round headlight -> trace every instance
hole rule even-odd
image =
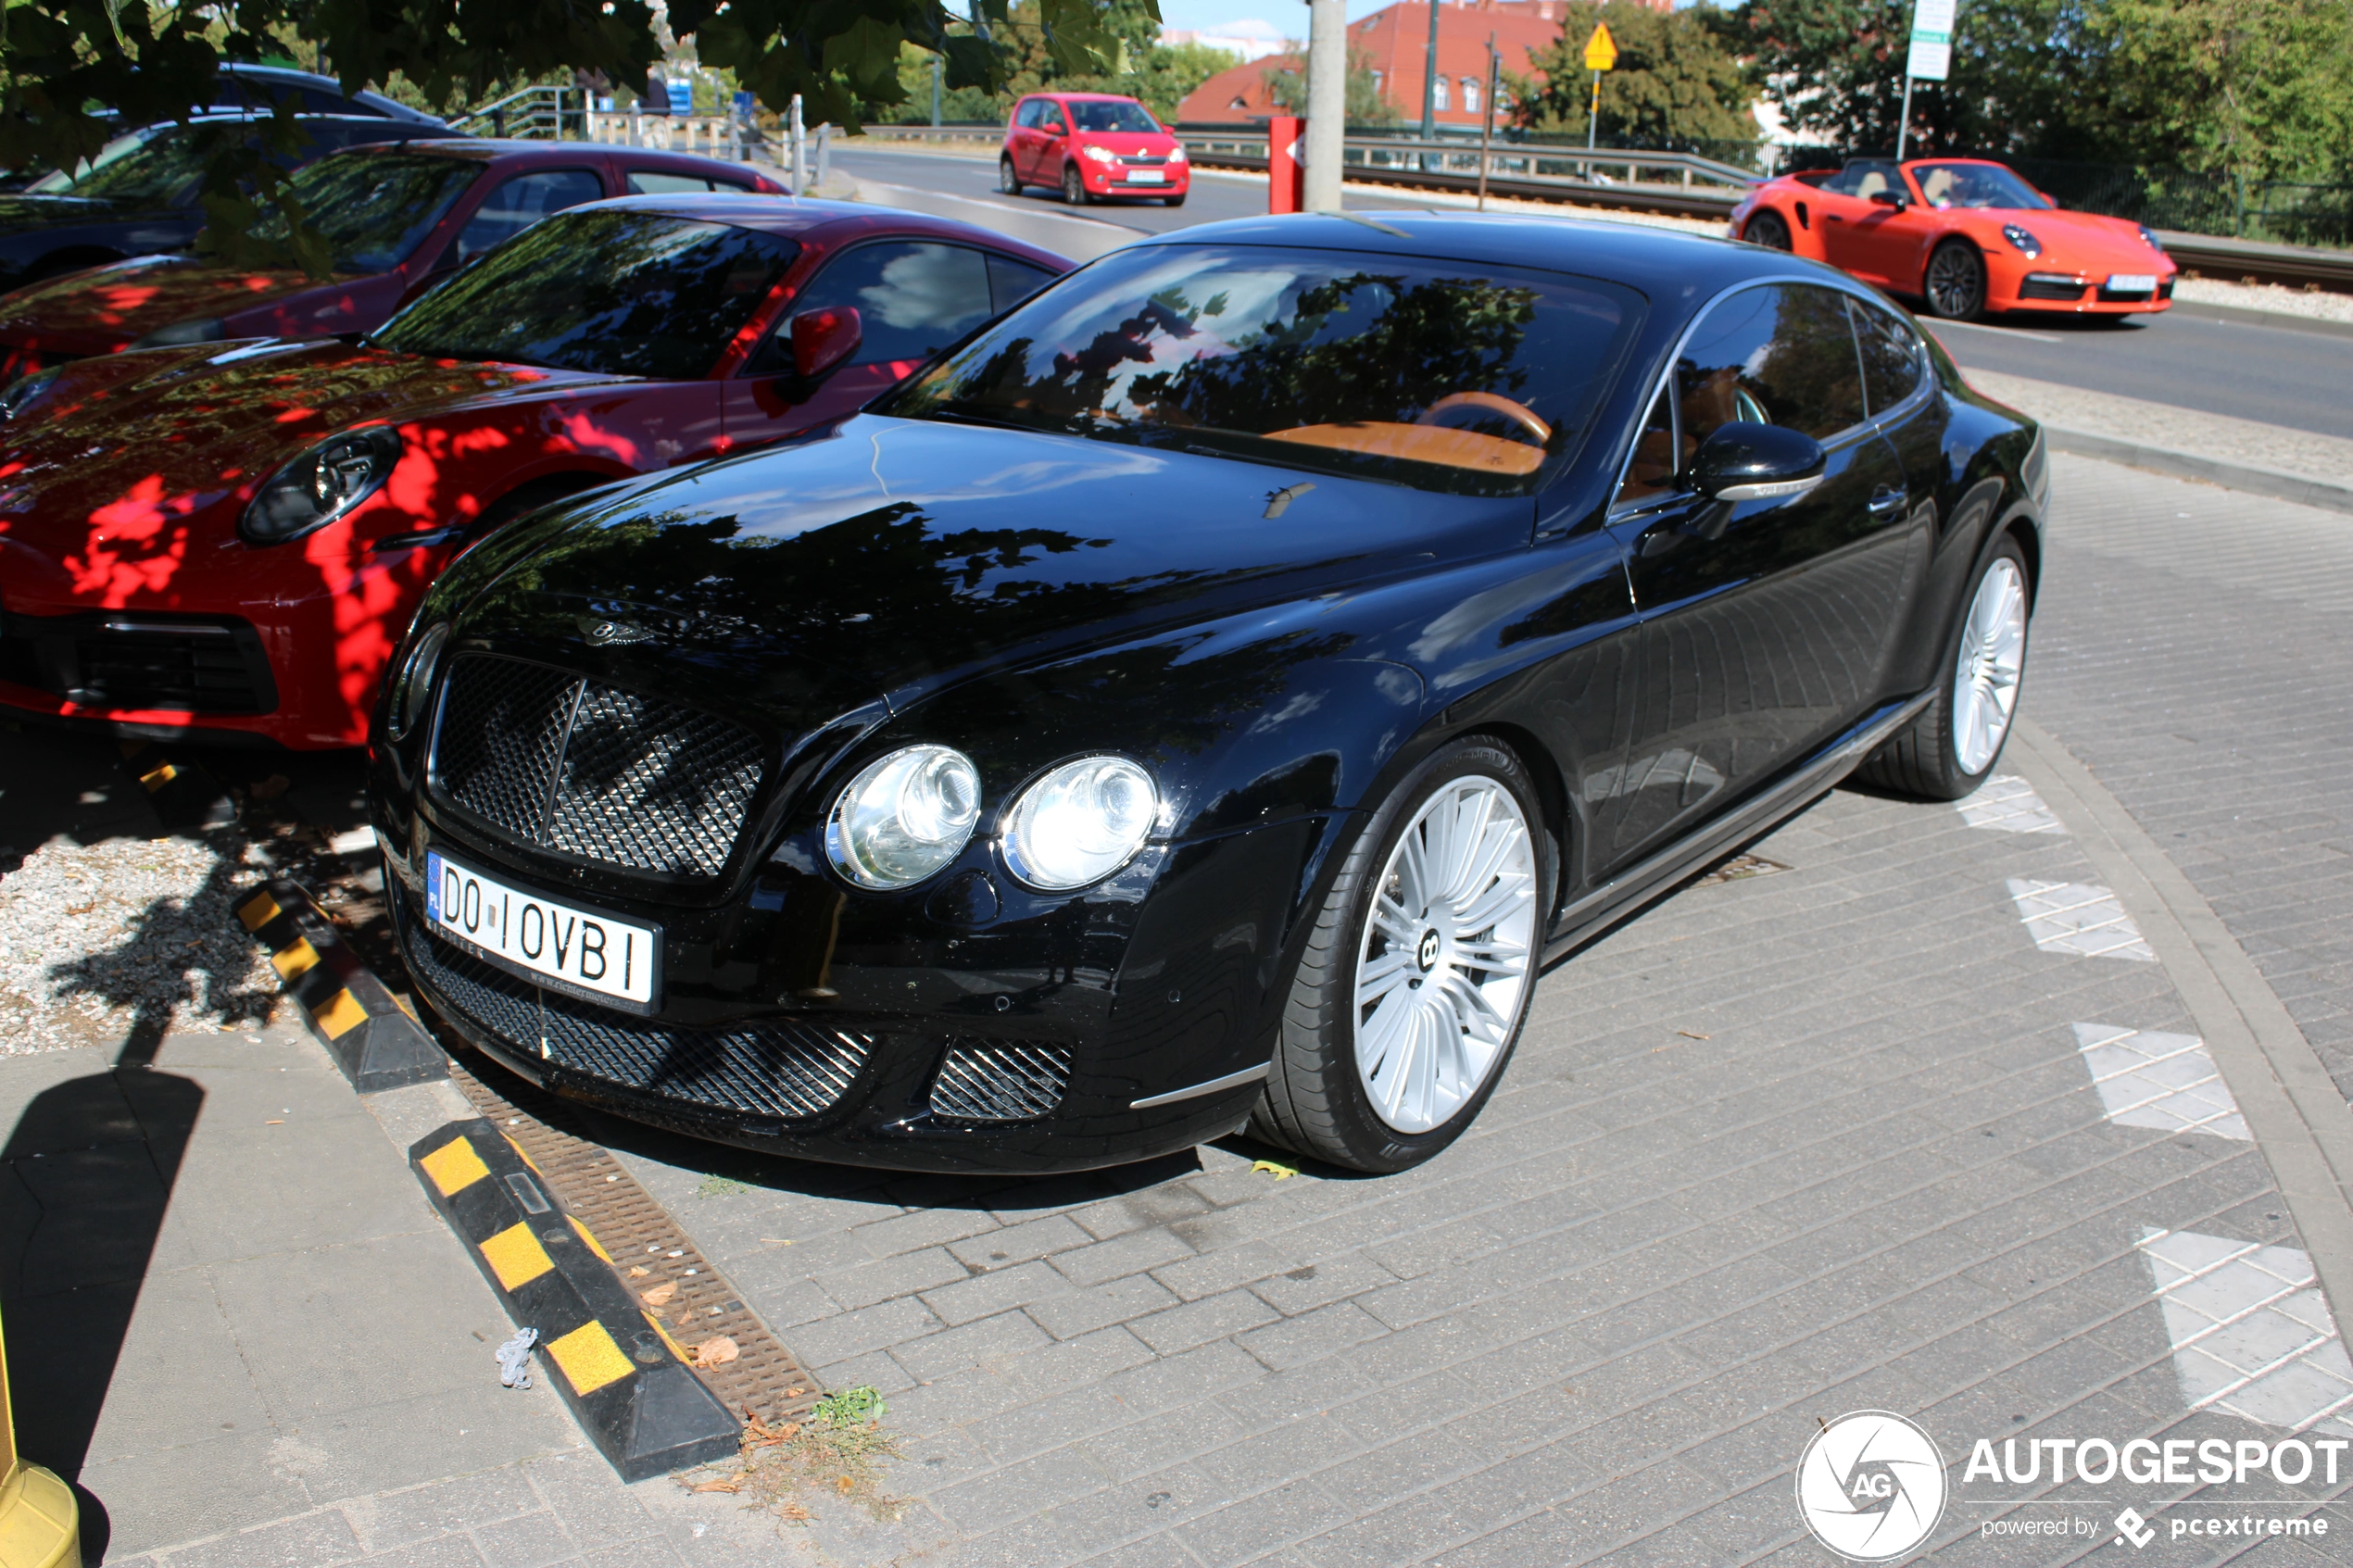
[[[440,621],[417,636],[396,674],[386,716],[392,739],[403,740],[412,730],[427,705],[439,659],[452,632],[449,622]]]
[[[2005,224],[2002,230],[2003,236],[2015,248],[2031,258],[2039,257],[2043,252],[2044,247],[2038,237],[2023,227],[2016,224]]]
[[[391,427],[378,425],[351,430],[326,440],[280,470],[258,492],[241,519],[241,531],[250,542],[271,545],[296,537],[347,512],[382,485],[402,456],[402,441]]]
[[[13,420],[36,402],[63,373],[63,367],[54,367],[23,377],[0,391],[0,420]]]
[[[132,350],[222,341],[227,337],[224,322],[218,318],[183,320],[160,327],[139,337],[127,346]]]
[[[838,797],[826,825],[825,839],[829,859],[842,874],[863,886],[884,890],[903,887],[927,877],[952,860],[968,842],[979,816],[980,786],[976,770],[969,759],[950,747],[922,744],[887,755],[860,771]]]
[[[1124,758],[1099,755],[1058,766],[1027,789],[1015,803],[1005,830],[1003,847],[1012,872],[1025,884],[1042,891],[1066,891],[1098,881],[1127,862],[1143,845],[1157,819],[1159,804],[1154,782],[1142,767]]]
[[[2161,254],[2164,253],[2164,246],[2156,232],[2145,224],[2138,225],[2138,232],[2141,239],[2149,248]]]

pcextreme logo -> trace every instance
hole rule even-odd
[[[1931,1534],[1944,1512],[1947,1494],[1944,1461],[1926,1431],[1909,1419],[1884,1411],[1852,1411],[1824,1424],[1806,1448],[1797,1471],[1796,1495],[1799,1511],[1809,1529],[1831,1550],[1851,1561],[1873,1562],[1889,1561],[1913,1550]]]

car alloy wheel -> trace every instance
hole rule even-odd
[[[1067,204],[1075,207],[1086,205],[1088,200],[1088,195],[1076,164],[1066,164],[1063,179],[1063,187],[1064,198]]]
[[[1746,242],[1767,248],[1785,252],[1793,251],[1793,241],[1787,223],[1777,212],[1768,209],[1754,214],[1745,223],[1741,237]]]
[[[1957,764],[1964,774],[1976,775],[1990,768],[2007,737],[2015,710],[2023,668],[2026,642],[2026,598],[2022,576],[2015,560],[1997,556],[1981,580],[1963,625],[1952,682],[1952,736]]]
[[[1016,172],[1013,160],[1009,157],[1000,157],[1000,191],[1005,194],[1016,196],[1023,194],[1024,184]]]
[[[1556,858],[1531,779],[1517,757],[1493,741],[1474,737],[1443,747],[1413,772],[1376,812],[1334,880],[1295,969],[1266,1086],[1252,1123],[1256,1135],[1344,1167],[1369,1172],[1401,1171],[1434,1156],[1467,1129],[1492,1091],[1516,1046],[1533,992],[1546,890],[1554,884]]]
[[[1970,242],[1953,238],[1941,245],[1931,257],[1924,281],[1925,296],[1932,314],[1947,320],[1974,321],[1983,314],[1986,292],[1986,278],[1983,257]]]

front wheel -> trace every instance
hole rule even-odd
[[[1186,202],[1186,193],[1179,192],[1167,195],[1164,199],[1164,206],[1168,207],[1181,207]]]
[[[1075,207],[1086,205],[1089,199],[1077,168],[1074,165],[1065,165],[1062,182],[1064,200],[1069,205]]]
[[[1979,320],[1984,315],[1987,293],[1986,272],[1982,255],[1972,242],[1956,238],[1944,241],[1931,256],[1923,280],[1923,294],[1932,315],[1944,320],[1967,322]]]
[[[1018,196],[1023,194],[1024,185],[1010,157],[1000,158],[1000,190],[1006,195]]]
[[[1449,745],[1416,770],[1374,815],[1326,898],[1294,972],[1265,1089],[1252,1122],[1255,1135],[1335,1164],[1372,1173],[1407,1170],[1443,1150],[1471,1124],[1490,1097],[1515,1047],[1529,1010],[1554,859],[1531,778],[1516,755],[1490,740],[1471,739]]]
[[[1743,241],[1766,248],[1785,252],[1793,250],[1792,235],[1785,220],[1776,212],[1768,208],[1755,213],[1744,224],[1741,237]]]
[[[1997,763],[2014,719],[2028,650],[2028,586],[2023,555],[2015,540],[2005,537],[1978,574],[1942,666],[1944,679],[1934,699],[1905,731],[1881,747],[1857,771],[1862,779],[1924,799],[1955,801],[1970,794],[1983,783]]]

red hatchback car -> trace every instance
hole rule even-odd
[[[1182,206],[1189,187],[1189,163],[1182,144],[1133,98],[1096,94],[1057,94],[1027,95],[1017,104],[1009,122],[1000,165],[1000,188],[1014,196],[1032,185],[1057,187],[1072,206],[1121,195],[1155,196],[1170,207]]]
[[[14,718],[98,723],[124,735],[324,748],[361,744],[381,677],[426,587],[461,548],[508,521],[568,495],[786,437],[851,412],[929,358],[1069,269],[1063,258],[953,220],[860,205],[709,194],[615,199],[559,213],[523,232],[363,340],[191,345],[83,359],[22,380],[0,395],[0,709]]]
[[[623,194],[722,191],[783,194],[783,186],[742,166],[700,157],[589,144],[455,139],[368,145],[333,154],[296,172],[291,186],[332,246],[333,277],[321,282],[299,271],[232,270],[189,255],[141,257],[34,284],[0,300],[0,383],[67,360],[126,349],[256,337],[306,338],[372,331],[404,304],[537,220],[582,203]]]

